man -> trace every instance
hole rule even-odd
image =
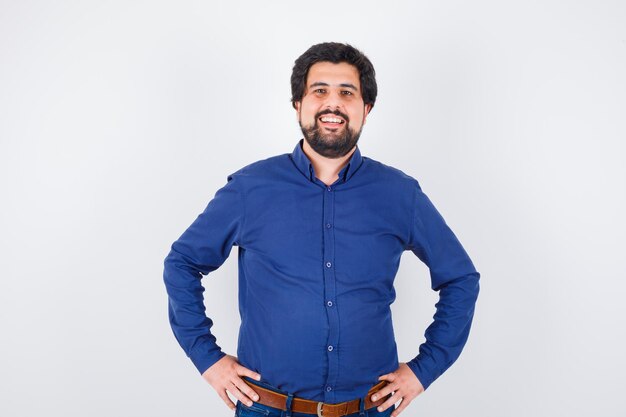
[[[478,294],[480,276],[466,252],[415,179],[394,168],[361,155],[357,143],[377,94],[374,68],[368,58],[349,44],[323,43],[313,46],[296,60],[291,79],[293,104],[304,136],[292,152],[257,161],[228,176],[227,181],[193,223],[173,245],[165,261],[164,279],[169,297],[169,317],[175,337],[201,374],[229,407],[247,415],[290,416],[293,411],[327,416],[398,415],[457,359],[467,340]],[[432,288],[440,293],[436,313],[415,359],[399,364],[389,305],[395,300],[394,280],[402,253],[409,249],[430,268]],[[236,357],[223,353],[210,331],[213,322],[205,315],[200,278],[221,266],[234,246],[238,246],[240,330]],[[239,400],[235,406],[228,396],[227,391]]]

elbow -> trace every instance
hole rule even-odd
[[[455,298],[462,298],[468,301],[475,302],[480,291],[480,273],[474,270],[474,271],[465,274],[452,279],[450,279],[438,285],[433,287],[433,290],[440,292],[441,295],[451,295]]]

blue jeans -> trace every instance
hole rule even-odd
[[[253,401],[252,406],[247,406],[237,399],[235,417],[287,417],[287,411],[261,404]],[[377,411],[376,406],[369,409],[364,409],[363,405],[365,400],[365,396],[361,398],[362,411],[346,415],[345,417],[388,417],[395,409],[395,404],[391,406],[382,412]],[[254,380],[246,376],[242,376],[242,378],[254,384],[271,390],[288,396],[288,394],[266,383]],[[316,414],[312,414],[295,412],[291,412],[291,417],[316,417]]]

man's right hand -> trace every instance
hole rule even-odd
[[[202,376],[215,390],[230,409],[234,410],[236,406],[227,395],[226,391],[230,392],[236,398],[246,405],[251,406],[252,404],[251,400],[258,401],[258,395],[252,389],[240,376],[247,376],[256,380],[260,380],[259,374],[239,364],[236,357],[226,354],[205,371]]]

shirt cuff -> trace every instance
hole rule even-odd
[[[218,345],[202,344],[191,350],[188,356],[201,375],[211,366],[220,359],[227,355],[221,349]]]
[[[417,377],[425,391],[441,374],[434,360],[431,357],[421,354],[415,358],[408,362],[407,364]]]

